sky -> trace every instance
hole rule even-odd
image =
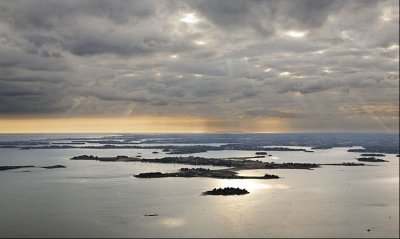
[[[101,132],[340,132],[399,132],[399,2],[395,0],[384,1],[354,0],[296,0],[262,1],[240,0],[150,1],[86,0],[82,1],[4,0],[0,2],[0,133]]]

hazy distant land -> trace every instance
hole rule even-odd
[[[225,150],[262,151],[300,151],[313,153],[312,151],[300,147],[311,147],[311,149],[328,149],[336,147],[360,147],[358,148],[349,149],[349,152],[374,153],[384,154],[386,153],[399,154],[399,134],[348,133],[319,133],[314,134],[306,133],[294,133],[292,134],[146,134],[126,135],[106,136],[98,138],[85,137],[49,139],[14,141],[0,141],[0,148],[16,148],[25,150],[34,149],[61,149],[76,148],[99,149],[155,149],[164,150],[169,154],[187,154],[203,152]],[[291,148],[285,146],[295,146],[300,148]],[[206,144],[218,143],[218,146]]]

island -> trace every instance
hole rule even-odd
[[[219,189],[214,188],[213,190],[203,192],[203,195],[221,195],[225,196],[232,195],[242,195],[249,194],[249,192],[245,189],[236,188],[230,187],[227,187],[223,188],[217,188]]]
[[[74,160],[92,160],[108,162],[125,161],[136,161],[141,160],[138,158],[142,156],[138,155],[135,157],[130,157],[123,155],[119,155],[115,157],[101,157],[90,155],[82,155],[80,156],[76,156],[69,159]]]
[[[55,165],[51,166],[45,166],[41,168],[48,169],[53,169],[62,168],[66,168],[66,166],[62,165]]]
[[[364,158],[357,158],[358,161],[367,162],[388,162],[388,161],[381,159],[380,159],[373,157],[366,157]]]
[[[186,157],[167,157],[151,159],[132,157],[123,156],[111,157],[101,157],[90,155],[83,155],[81,156],[76,156],[71,158],[71,160],[86,160],[109,161],[116,162],[120,161],[131,162],[155,163],[172,164],[201,165],[222,166],[232,168],[232,170],[255,169],[309,169],[318,168],[320,165],[313,163],[283,163],[265,162],[258,160],[241,160],[226,158],[207,158],[190,156]]]
[[[213,170],[202,168],[182,168],[177,172],[169,173],[153,172],[145,173],[141,173],[137,175],[134,175],[134,177],[141,178],[153,178],[176,177],[204,177],[224,179],[277,179],[280,177],[276,175],[265,174],[264,176],[240,176],[236,174],[238,173],[227,169],[221,170]]]
[[[38,167],[30,165],[26,165],[28,166],[0,166],[0,171],[12,170],[16,169],[27,168],[38,168],[51,169],[62,168],[66,168],[66,166],[62,165],[58,165],[48,166]]]
[[[278,164],[273,162],[266,162],[264,168],[269,169],[310,169],[321,167],[320,166],[319,164],[311,163],[282,163]],[[250,167],[249,169],[251,169]]]
[[[321,164],[319,165],[335,166],[366,166],[365,164],[361,163],[348,162],[344,162],[342,163],[338,163],[334,164],[336,163],[326,164]]]
[[[70,160],[92,160],[110,162],[132,162],[151,163],[174,164],[197,165],[220,166],[228,168],[226,169],[213,170],[201,168],[182,168],[177,172],[168,173],[156,172],[151,172],[141,173],[132,176],[139,178],[154,178],[177,177],[204,177],[224,179],[277,179],[281,177],[274,175],[266,174],[263,176],[239,176],[237,172],[241,170],[258,169],[302,169],[311,170],[315,168],[319,168],[321,165],[338,166],[365,166],[361,163],[322,164],[310,163],[285,163],[265,162],[258,160],[236,159],[227,158],[223,159],[217,158],[207,158],[190,156],[188,157],[167,157],[151,159],[146,158],[130,157],[123,155],[119,155],[115,157],[101,157],[90,155],[82,155],[73,157]]]
[[[148,173],[141,173],[137,175],[134,175],[134,177],[141,178],[157,178],[168,177],[166,173],[164,174],[160,172],[150,172]]]
[[[0,171],[12,170],[16,169],[25,168],[33,168],[36,166],[27,165],[29,166],[0,166]]]
[[[257,152],[254,154],[259,155],[268,155],[268,153],[266,152]]]
[[[70,159],[74,160],[96,160],[100,157],[97,156],[89,155],[82,155],[78,156],[75,156]]]

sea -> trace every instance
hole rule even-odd
[[[385,153],[383,159],[389,162],[365,163],[370,166],[323,166],[312,170],[290,169],[260,169],[239,171],[239,175],[254,175],[275,174],[282,178],[269,180],[251,179],[177,178],[135,178],[134,175],[145,172],[174,172],[183,167],[198,167],[220,169],[224,167],[132,162],[109,162],[74,160],[69,158],[79,155],[95,155],[101,157],[123,155],[134,157],[141,154],[143,158],[171,157],[161,150],[149,149],[104,149],[82,148],[48,149],[42,148],[25,150],[4,147],[0,149],[0,166],[32,165],[37,167],[0,171],[0,237],[115,237],[154,237],[158,238],[169,237],[238,237],[242,238],[259,237],[399,237],[399,158],[394,154]],[[293,162],[330,164],[331,163],[356,162],[361,152],[348,152],[349,147],[336,147],[325,149],[314,149],[302,146],[286,146],[290,148],[301,147],[315,152],[291,151],[271,151],[267,157],[258,160],[278,163]],[[98,134],[82,135],[36,135],[0,135],[0,142],[16,142],[27,141],[66,142],[72,139],[114,137],[119,135],[102,135]],[[256,151],[222,150],[188,154],[179,156],[196,156],[214,158],[253,157]],[[238,196],[203,196],[202,192],[221,187],[236,187],[248,189],[249,194]],[[47,169],[39,167],[63,164],[67,168]],[[211,143],[198,143],[202,145],[223,145],[215,140]]]

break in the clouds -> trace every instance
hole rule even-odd
[[[399,1],[339,0],[247,1],[243,0],[199,1],[83,1],[12,0],[0,2],[0,113],[2,117],[65,116],[191,116],[217,119],[229,125],[229,129],[240,129],[246,122],[254,124],[270,119],[285,121],[293,130],[359,130],[398,131],[399,118]]]

